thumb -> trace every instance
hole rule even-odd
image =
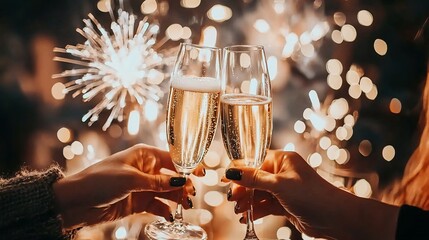
[[[251,168],[245,167],[239,167],[235,168],[229,168],[225,173],[226,178],[230,179],[235,183],[241,185],[245,187],[253,188],[267,191],[271,189],[275,186],[275,175],[260,169]]]
[[[184,177],[175,176],[171,176],[159,174],[154,175],[150,174],[140,173],[137,178],[135,182],[135,186],[134,190],[137,191],[151,191],[162,192],[176,190],[181,187],[186,183],[187,179]]]

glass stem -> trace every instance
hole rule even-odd
[[[179,203],[176,208],[174,218],[174,224],[178,225],[181,224],[182,224],[183,220],[183,208],[182,204]]]
[[[183,195],[184,187],[183,187],[179,194],[178,199],[178,203],[175,211],[173,225],[177,232],[178,231],[184,231],[183,220],[183,207],[181,203],[183,202]],[[188,176],[188,174],[184,174],[183,172],[182,176],[187,180]]]
[[[247,226],[245,240],[250,239],[257,240],[258,238],[255,231],[253,219],[253,203],[254,189],[249,189],[248,187],[247,191],[249,192],[250,196],[249,204],[250,206],[249,210],[247,210],[247,214],[246,223]]]
[[[247,233],[253,233],[254,231],[254,224],[252,218],[253,220],[253,207],[254,206],[250,205],[250,209],[248,210],[247,211],[247,223],[246,221],[247,227]]]

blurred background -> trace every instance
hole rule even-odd
[[[4,0],[0,6],[0,171],[2,177],[11,177],[23,166],[32,169],[44,169],[57,162],[67,174],[72,174],[113,153],[142,142],[166,149],[165,126],[165,107],[169,76],[179,42],[187,42],[222,47],[234,44],[259,44],[265,47],[273,90],[274,122],[272,149],[294,150],[300,153],[318,173],[335,185],[346,189],[361,197],[387,199],[400,178],[419,137],[419,112],[421,108],[421,93],[426,75],[428,48],[427,30],[417,39],[416,34],[428,17],[429,2],[425,0],[379,0],[373,1],[361,0],[234,0],[84,0],[42,1]],[[218,133],[204,161],[207,171],[206,177],[193,179],[197,189],[197,196],[193,198],[194,208],[185,212],[185,219],[203,226],[211,239],[237,239],[244,236],[245,226],[238,223],[240,217],[233,214],[233,203],[227,203],[225,194],[229,186],[219,181],[229,161]],[[144,239],[141,226],[157,217],[143,214],[129,217],[115,222],[82,229],[76,239]],[[284,218],[270,216],[257,221],[256,230],[260,237],[267,239],[312,239],[296,231]],[[122,29],[137,31],[138,21],[146,24],[145,38],[139,39],[146,50],[144,57],[128,58],[134,52],[142,49],[126,42],[133,34],[120,40],[114,37]],[[136,86],[126,71],[146,71],[150,73],[143,79],[145,91],[111,95]],[[96,41],[104,43],[112,42],[119,49],[127,49],[118,63],[113,60],[111,49],[93,47]],[[120,85],[102,80],[100,76],[119,80]],[[132,19],[123,13],[135,14],[135,24],[131,26]],[[140,69],[127,69],[130,62],[138,65]]]

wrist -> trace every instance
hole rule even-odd
[[[356,225],[361,221],[358,216],[360,212],[357,206],[360,202],[355,201],[357,197],[348,192],[335,187],[335,191],[333,191],[326,197],[330,200],[329,205],[326,205],[327,213],[326,213],[329,218],[329,225],[326,229],[326,234],[323,235],[329,239],[347,239],[349,240],[356,239],[356,236],[362,236],[361,229]],[[367,239],[365,238],[359,238],[362,239]]]
[[[61,214],[63,211],[65,203],[64,189],[62,180],[58,180],[60,181],[55,182],[52,187],[53,188],[55,203],[55,205],[59,213]]]
[[[396,230],[399,211],[399,207],[391,205],[372,199],[361,198],[345,192],[349,196],[344,196],[345,200],[342,204],[348,209],[342,209],[345,214],[342,220],[344,227],[345,234],[349,234],[344,239],[359,239],[376,240],[380,239],[391,240],[395,239]]]
[[[70,187],[69,187],[66,179],[60,179],[62,180],[56,182],[53,186],[53,189],[55,197],[55,202],[56,208],[62,219],[63,224],[63,228],[71,230],[72,229],[76,228],[76,224],[73,224],[74,220],[73,219],[73,214],[70,210],[73,204],[71,199],[72,195],[70,193]]]
[[[74,229],[78,227],[82,227],[84,225],[82,217],[82,214],[75,214],[80,208],[81,204],[80,200],[82,200],[82,194],[78,194],[77,191],[79,191],[78,187],[81,186],[76,180],[74,176],[70,176],[59,180],[53,184],[54,197],[55,201],[56,208],[58,212],[61,216],[63,223],[63,227],[66,229]]]
[[[365,222],[367,218],[369,222],[364,225],[371,226],[375,226],[370,228],[366,227],[368,238],[366,239],[379,239],[392,240],[396,239],[396,234],[397,222],[399,214],[399,207],[392,205],[387,204],[376,200],[370,199],[365,199],[366,201],[365,205],[362,206],[362,213],[364,214],[362,222]]]

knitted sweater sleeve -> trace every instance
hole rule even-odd
[[[56,210],[52,185],[54,182],[63,177],[63,174],[58,167],[53,167],[44,172],[23,172],[19,175],[13,178],[5,180],[0,178],[0,237],[6,239],[69,239],[72,237],[63,231],[61,218]]]

